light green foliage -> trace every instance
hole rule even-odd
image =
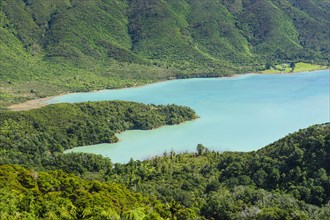
[[[295,72],[312,71],[317,70],[326,69],[329,67],[315,64],[310,64],[301,62],[295,63],[296,62],[292,62],[290,63],[284,63],[273,66],[272,67],[270,63],[266,64],[267,69],[261,72],[264,73],[290,73]]]
[[[310,0],[303,1],[275,0],[256,1],[248,0],[206,0],[202,1],[144,0],[117,1],[113,0],[71,0],[1,0],[0,10],[0,105],[5,106],[25,100],[68,92],[134,86],[171,78],[222,76],[243,72],[263,70],[266,63],[276,64],[302,61],[328,65],[330,7],[328,1]]]
[[[143,219],[143,217],[153,215],[163,219],[169,216],[169,212],[166,206],[161,204],[159,200],[149,198],[138,193],[131,192],[123,185],[112,183],[104,183],[93,180],[84,180],[71,174],[67,174],[61,171],[43,172],[34,172],[15,165],[2,165],[0,168],[0,217],[5,220],[14,219],[114,219]],[[162,207],[163,211],[159,213],[154,209]],[[44,189],[47,184],[47,190]],[[149,212],[146,210],[154,210]],[[161,218],[160,214],[164,215]]]
[[[226,60],[238,64],[251,64],[252,55],[247,41],[242,35],[239,30],[235,25],[236,19],[234,15],[230,13],[230,12],[225,5],[221,5],[218,1],[212,0],[201,1],[195,0],[191,2],[191,13],[188,20],[190,24],[191,31],[196,47],[198,47],[215,60],[219,59],[222,60]]]

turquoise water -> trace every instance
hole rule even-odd
[[[329,99],[330,70],[291,74],[279,74],[269,75],[249,74],[231,78],[191,79],[169,81],[148,85],[143,87],[114,90],[104,90],[96,92],[70,94],[53,98],[48,103],[93,101],[108,100],[127,100],[145,103],[164,104],[175,104],[188,106],[194,109],[200,117],[196,120],[173,126],[167,126],[149,131],[142,131],[134,130],[124,132],[118,135],[120,142],[113,144],[103,144],[76,148],[71,150],[77,152],[90,152],[110,157],[115,162],[126,162],[131,158],[141,160],[173,150],[177,152],[190,151],[195,151],[196,145],[201,143],[211,149],[222,151],[226,150],[239,151],[249,151],[258,149],[288,134],[310,125],[329,121],[330,104]]]

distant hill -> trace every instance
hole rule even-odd
[[[46,96],[68,91],[84,91],[95,89],[131,86],[174,77],[199,76],[218,76],[240,72],[245,72],[264,68],[265,64],[302,61],[326,64],[329,60],[330,46],[330,2],[326,0],[200,0],[130,0],[124,1],[104,0],[0,0],[0,102],[8,105],[8,100],[18,102],[27,99]]]

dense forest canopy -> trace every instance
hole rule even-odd
[[[122,1],[106,0],[0,0],[0,103],[7,105],[14,102],[68,92],[139,85],[165,79],[198,76],[221,76],[236,73],[260,70],[284,63],[294,64],[299,61],[310,63],[329,64],[330,4],[328,0],[193,0],[128,0]]]
[[[212,152],[200,143],[196,148],[196,152],[176,154],[173,150],[146,161],[131,160],[126,164],[112,163],[110,159],[97,155],[82,153],[73,153],[63,154],[63,150],[88,141],[95,143],[106,140],[115,140],[114,134],[119,131],[132,128],[149,129],[166,124],[172,124],[195,118],[195,114],[190,108],[175,106],[159,106],[117,101],[110,102],[51,105],[41,109],[19,112],[4,112],[1,116],[1,131],[0,184],[0,214],[2,219],[24,218],[41,219],[170,219],[326,219],[330,217],[330,124],[315,125],[287,136],[257,151],[244,153],[238,152]],[[103,139],[103,130],[111,133],[110,139]],[[19,164],[33,170],[27,170],[19,166],[5,164]],[[71,129],[78,124],[81,129]]]
[[[21,164],[25,164],[35,167],[53,165],[58,168],[58,160],[70,161],[68,158],[64,159],[62,154],[64,150],[80,146],[102,143],[113,143],[119,140],[114,134],[130,129],[151,129],[166,125],[178,124],[185,121],[195,119],[197,116],[193,110],[187,107],[172,105],[161,106],[140,104],[139,103],[118,101],[106,101],[102,102],[95,102],[72,104],[59,104],[51,105],[38,109],[18,112],[6,111],[1,112],[0,117],[0,164],[12,163]]]
[[[1,219],[101,219],[109,219],[113,220],[126,219],[161,219],[172,216],[169,207],[154,198],[143,196],[142,194],[129,191],[126,187],[120,184],[110,183],[106,183],[94,180],[84,180],[74,175],[65,173],[61,171],[41,172],[30,171],[18,166],[10,165],[2,165],[0,169],[0,215]]]

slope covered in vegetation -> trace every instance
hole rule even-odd
[[[149,161],[131,161],[127,164],[115,166],[113,178],[134,190],[148,194],[155,194],[163,201],[169,201],[174,199],[184,206],[193,208],[199,213],[208,218],[223,219],[324,219],[330,218],[330,186],[330,172],[329,168],[330,154],[330,124],[316,125],[292,134],[258,151],[245,153],[233,152],[211,152],[201,145],[197,145],[197,154],[177,154],[171,152]],[[324,207],[320,209],[316,207]]]
[[[112,126],[122,126],[127,123],[134,127],[141,124],[135,120],[142,119],[151,128],[166,122],[170,124],[196,117],[190,109],[173,106],[148,106],[134,103],[118,102],[104,102],[102,103],[64,104],[23,112],[7,112],[2,116],[0,124],[8,126],[8,121],[14,128],[1,130],[1,164],[19,163],[26,167],[33,167],[35,171],[29,171],[17,166],[3,165],[0,170],[1,216],[10,220],[13,215],[36,218],[57,218],[61,216],[70,219],[80,218],[89,219],[122,216],[130,214],[129,219],[195,219],[199,216],[208,219],[324,219],[330,218],[330,172],[329,168],[330,154],[330,124],[315,125],[287,136],[257,151],[244,153],[238,152],[212,152],[202,145],[197,145],[197,152],[177,154],[173,151],[146,161],[131,161],[126,164],[113,164],[110,159],[95,155],[82,153],[62,154],[63,148],[73,147],[69,143],[77,143],[87,137],[93,142],[101,139],[93,132],[108,125],[100,123],[111,119],[111,115],[121,120],[111,122]],[[79,129],[70,129],[72,125],[95,117],[95,113],[100,118],[92,124],[78,124]],[[69,118],[60,118],[62,108],[66,111]],[[61,137],[64,130],[76,135],[66,137]],[[61,171],[40,172],[48,169]],[[75,173],[79,178],[67,173]],[[33,117],[38,113],[39,117]]]
[[[69,91],[84,91],[95,89],[132,86],[175,77],[204,76],[217,76],[260,69],[278,63],[303,61],[313,63],[327,64],[329,51],[330,2],[323,0],[220,0],[187,1],[181,0],[132,0],[126,1],[104,0],[0,0],[0,101],[3,105],[37,97],[42,97]]]
[[[94,180],[85,180],[71,174],[68,174],[61,171],[41,172],[30,171],[18,166],[12,165],[1,165],[0,170],[0,216],[2,220],[13,219],[109,219],[113,220],[126,219],[163,219],[171,217],[170,207],[162,203],[155,198],[144,196],[142,194],[129,191],[126,187],[120,184],[110,183],[106,183]],[[181,209],[180,213],[176,213],[176,216],[181,216],[181,218],[189,218],[194,217],[188,209]]]

